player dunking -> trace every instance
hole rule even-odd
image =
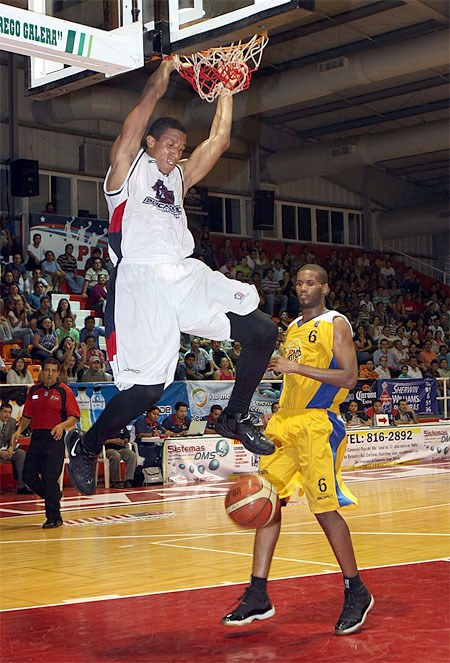
[[[270,318],[258,310],[259,296],[253,286],[228,279],[219,272],[213,272],[201,261],[189,257],[195,247],[183,207],[183,198],[188,189],[200,181],[213,167],[229,144],[232,119],[232,97],[223,95],[219,98],[208,138],[196,148],[186,161],[179,163],[185,148],[186,130],[174,118],[160,118],[150,125],[143,150],[141,142],[157,102],[165,94],[174,63],[166,59],[150,77],[139,100],[127,117],[111,151],[110,167],[105,180],[104,189],[110,214],[109,249],[114,268],[110,278],[105,319],[108,355],[120,393],[112,399],[94,426],[85,435],[75,429],[67,434],[66,443],[69,453],[69,472],[72,482],[82,494],[92,494],[95,490],[94,467],[96,455],[100,452],[103,440],[141,414],[152,404],[158,402],[165,387],[173,381],[179,350],[180,332],[221,340],[231,337],[242,342],[242,351],[234,388],[227,406],[216,425],[218,434],[241,440],[246,448],[257,454],[271,454],[275,446],[253,424],[247,412],[252,395],[264,373],[276,340],[277,328]]]
[[[321,266],[310,264],[302,267],[297,273],[296,291],[303,314],[289,326],[284,347],[284,356],[272,359],[268,369],[285,374],[279,411],[272,416],[266,428],[267,433],[277,444],[275,454],[261,459],[260,470],[277,488],[280,500],[275,518],[266,526],[256,531],[251,583],[241,598],[239,605],[221,620],[225,625],[238,626],[271,617],[275,612],[267,592],[267,578],[281,526],[281,508],[297,488],[306,494],[310,510],[314,513],[330,544],[344,575],[345,598],[342,612],[335,627],[336,635],[345,635],[359,631],[375,601],[359,577],[349,528],[336,509],[356,503],[356,499],[343,484],[340,469],[346,443],[344,422],[338,418],[340,405],[357,380],[357,364],[350,323],[341,313],[325,309],[325,298],[328,293],[327,273]]]

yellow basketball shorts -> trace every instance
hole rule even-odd
[[[265,432],[276,444],[276,451],[271,456],[260,456],[260,472],[277,488],[280,498],[288,498],[298,489],[300,495],[305,494],[311,511],[315,513],[330,512],[342,507],[358,504],[357,500],[343,483],[340,470],[346,447],[345,424],[331,411],[313,409],[298,411],[280,409],[270,420]]]

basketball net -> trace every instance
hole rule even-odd
[[[190,55],[173,54],[172,57],[179,74],[189,82],[202,99],[208,102],[213,102],[217,97],[222,95],[231,96],[248,88],[250,84],[252,73],[259,68],[262,57],[262,52],[268,41],[267,34],[253,35],[251,40],[245,43],[233,43],[228,46],[216,47]]]

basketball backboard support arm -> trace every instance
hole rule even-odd
[[[143,66],[143,54],[142,23],[138,21],[109,32],[88,26],[59,19],[43,14],[7,5],[0,4],[0,49],[31,57],[38,57],[64,64],[82,67],[111,76],[126,72]]]

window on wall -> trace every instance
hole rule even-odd
[[[105,197],[103,191],[103,183],[99,183],[99,194],[98,198],[99,202],[98,207],[98,218],[103,219],[107,219],[109,218],[109,214]]]
[[[363,232],[363,215],[359,213],[354,213],[348,212],[348,224],[349,244],[356,246],[363,246],[364,239]]]
[[[282,205],[282,234],[283,238],[288,239],[297,239],[296,232],[296,220],[297,216],[296,211],[296,207],[291,205]]]
[[[77,180],[77,215],[86,217],[93,215],[97,216],[97,181],[81,180]]]
[[[31,198],[29,198],[29,211],[32,212],[38,213],[45,209],[46,203],[51,201],[50,194],[50,178],[48,174],[39,173],[39,195]]]
[[[80,216],[92,216],[101,219],[108,219],[108,211],[105,197],[103,191],[103,181],[94,179],[83,179],[79,178],[77,181],[77,203],[75,213]]]
[[[52,202],[57,210],[57,214],[75,216],[92,216],[101,219],[108,219],[108,213],[106,201],[103,192],[103,180],[93,178],[89,179],[55,175],[48,173],[39,173],[39,195],[29,198],[29,212],[39,213],[44,210],[47,202]]]
[[[330,234],[329,230],[330,220],[330,211],[325,209],[316,209],[316,226],[317,242],[330,243]]]
[[[344,233],[344,213],[340,211],[331,211],[331,234],[332,238],[331,240],[333,244],[345,244]]]
[[[299,206],[283,204],[281,207],[281,216],[282,238],[287,239],[305,241],[311,241],[312,237],[311,212],[310,208]]]
[[[225,218],[226,234],[240,234],[242,225],[241,212],[241,200],[238,198],[225,198]]]
[[[297,207],[298,217],[298,239],[304,241],[311,241],[312,239],[311,209],[306,207]]]
[[[356,246],[363,246],[363,226],[361,213],[329,208],[290,204],[281,202],[276,205],[277,215],[280,220],[280,225],[281,239],[342,245],[352,244]]]
[[[208,226],[210,231],[222,233],[224,224],[223,221],[224,215],[222,198],[215,196],[208,196]]]
[[[57,214],[68,215],[72,214],[71,195],[71,189],[72,181],[70,177],[55,176],[51,176],[50,180],[51,186],[51,195],[50,200],[54,203]]]
[[[46,203],[52,202],[55,207],[57,214],[66,215],[72,215],[72,209],[71,197],[72,187],[72,178],[68,176],[60,176],[43,173],[39,173],[39,196],[29,198],[29,211],[38,213],[45,209]]]
[[[208,226],[211,232],[239,235],[243,234],[243,225],[244,215],[243,211],[245,203],[245,199],[241,197],[229,197],[216,195],[218,196],[208,196]]]

